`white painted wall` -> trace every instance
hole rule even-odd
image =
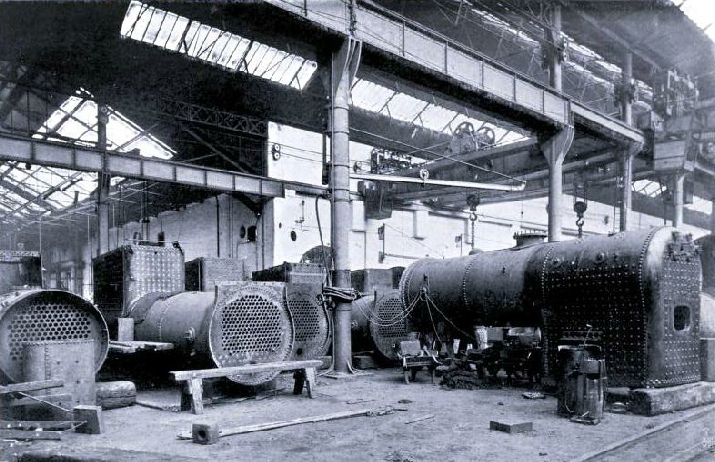
[[[384,220],[365,220],[362,201],[352,200],[353,217],[350,252],[351,269],[370,268],[383,268],[408,265],[415,258],[429,257],[445,258],[467,254],[471,248],[471,228],[467,213],[449,213],[434,211],[424,208],[414,211],[394,211],[391,218]],[[514,246],[513,234],[522,231],[547,231],[547,198],[541,198],[505,203],[480,205],[477,210],[478,220],[475,226],[476,248],[488,251]],[[318,234],[314,199],[294,194],[288,197],[272,201],[272,221],[277,231],[273,248],[273,265],[285,261],[297,261],[306,250],[321,243]],[[277,178],[319,184],[321,180],[322,135],[271,122],[269,126],[269,147],[274,143],[280,144],[282,156],[279,160],[268,159],[268,175]],[[618,230],[618,211],[607,205],[589,201],[584,220],[584,234],[607,234]],[[564,195],[562,206],[564,237],[568,239],[577,237],[577,228],[572,196]],[[632,229],[664,225],[663,220],[632,211],[629,217]],[[319,205],[324,244],[330,245],[330,207],[328,202],[321,199]],[[369,161],[371,146],[350,142],[350,162]],[[379,252],[383,250],[383,242],[378,237],[378,228],[385,224],[384,252],[388,254],[401,255],[408,258],[388,255],[381,264],[378,260]],[[684,226],[682,230],[692,233],[696,238],[708,232],[691,226]],[[296,230],[297,238],[295,242],[290,240],[290,230]],[[357,192],[357,181],[351,181],[351,189]]]

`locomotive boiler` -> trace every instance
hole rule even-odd
[[[33,289],[13,292],[0,296],[0,383],[23,381],[24,350],[27,345],[42,343],[66,344],[77,342],[93,342],[95,372],[99,370],[106,357],[108,349],[108,334],[106,324],[101,314],[91,303],[72,293],[60,290]]]
[[[364,295],[352,302],[351,319],[351,334],[353,351],[372,351],[379,360],[396,361],[398,360],[395,346],[401,341],[410,339],[411,328],[409,322],[409,313],[404,310],[400,299],[400,295],[397,289],[404,267],[395,267],[388,269],[364,269],[351,272],[351,286]]]
[[[664,387],[699,381],[700,377],[699,334],[699,296],[701,275],[700,260],[691,236],[668,227],[618,233],[611,236],[596,236],[570,241],[540,244],[443,260],[425,259],[417,261],[406,269],[399,285],[404,307],[415,306],[411,320],[423,332],[434,332],[444,338],[469,337],[476,326],[536,326],[542,328],[547,373],[553,373],[556,366],[558,345],[576,339],[584,342],[597,340],[603,348],[608,367],[609,386]]]
[[[272,285],[261,285],[250,284],[215,292],[149,293],[135,302],[129,314],[135,321],[134,336],[138,340],[174,343],[174,349],[190,367],[229,367],[255,363],[287,360],[291,354],[294,341],[293,325],[290,314],[284,303],[283,288]],[[236,382],[247,385],[255,385],[272,380],[278,373],[261,373],[228,378]]]

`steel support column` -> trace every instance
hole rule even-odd
[[[674,206],[673,211],[673,226],[677,228],[682,227],[683,223],[684,195],[685,176],[685,172],[678,172],[674,174],[673,181],[673,202]]]
[[[343,43],[340,49],[331,57],[331,102],[329,118],[331,123],[329,128],[331,136],[331,202],[332,210],[331,239],[334,259],[333,286],[340,289],[347,289],[351,287],[349,264],[349,242],[352,219],[350,200],[349,114],[350,89],[360,59],[361,43],[348,37]],[[351,356],[351,302],[335,299],[335,310],[333,315],[334,327],[333,359],[334,371],[338,373],[347,373],[352,369]]]
[[[628,215],[632,209],[632,193],[633,171],[633,161],[636,154],[641,151],[643,144],[641,143],[634,143],[625,151],[622,160],[622,194],[620,210],[620,231],[626,231],[628,228]]]
[[[562,207],[563,185],[563,165],[565,157],[572,143],[574,134],[574,130],[572,126],[566,126],[540,145],[549,166],[548,216],[548,241],[553,242],[562,240]]]
[[[711,234],[715,234],[715,199],[714,197],[711,201],[712,207],[710,217],[710,232]]]
[[[110,184],[111,176],[101,171],[98,176],[97,216],[98,221],[97,246],[98,256],[106,253],[109,249],[109,206],[108,201],[110,190]],[[107,145],[106,127],[109,118],[108,109],[106,105],[98,104],[98,112],[97,116],[98,120],[97,127],[98,138],[97,143],[97,148],[105,152]]]

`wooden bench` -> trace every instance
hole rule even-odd
[[[322,360],[304,360],[302,361],[289,361],[269,363],[253,364],[241,366],[199,370],[175,371],[169,372],[174,376],[174,380],[178,382],[185,382],[182,391],[181,411],[191,409],[194,414],[203,414],[203,379],[225,377],[265,372],[296,371],[294,375],[295,381],[294,394],[300,394],[305,384],[309,398],[313,398],[316,384],[316,368],[322,365]]]

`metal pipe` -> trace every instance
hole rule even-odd
[[[420,178],[397,176],[380,174],[360,173],[353,173],[349,176],[354,179],[400,183],[410,183],[428,185],[445,186],[458,187],[470,189],[482,189],[513,192],[524,190],[526,183],[522,182],[518,185],[508,185],[460,181],[436,180],[428,178],[424,180]]]
[[[97,236],[98,255],[106,253],[109,249],[109,206],[108,202],[110,190],[110,175],[100,172],[98,176],[98,185],[97,208],[98,225]],[[97,144],[97,148],[102,151],[106,150],[107,144],[106,128],[109,118],[107,105],[97,104],[97,133],[98,137]]]
[[[633,57],[631,51],[625,51],[622,69],[622,88],[621,101],[622,117],[624,122],[629,125],[633,125],[632,116],[632,103],[630,95],[630,88],[632,80],[632,75]]]
[[[623,181],[622,198],[620,212],[620,231],[626,231],[628,228],[628,215],[632,208],[632,195],[631,186],[633,179],[633,161],[635,153],[627,150],[622,160],[622,174]]]
[[[216,202],[216,248],[217,258],[221,258],[220,232],[220,222],[221,224],[220,215],[220,211],[219,196],[215,196]]]
[[[554,89],[560,92],[562,91],[562,67],[561,58],[556,47],[562,42],[561,31],[562,23],[561,6],[555,2],[552,6],[551,22],[551,26],[547,31],[547,37],[550,42],[548,45],[553,51],[549,56],[548,69],[549,67],[549,85]]]
[[[562,240],[562,216],[561,211],[562,207],[563,183],[563,162],[573,140],[574,131],[573,127],[565,127],[542,144],[542,150],[549,166],[548,214],[548,242],[554,242]]]
[[[340,288],[350,288],[349,253],[349,241],[351,225],[350,187],[349,132],[349,105],[352,68],[355,51],[355,42],[348,38],[342,45],[340,50],[332,56],[331,85],[332,99],[330,119],[331,123],[331,157],[332,161],[331,178],[331,194],[332,216],[331,237],[334,259],[333,286]],[[352,369],[351,354],[351,303],[338,300],[335,305],[334,318],[334,370],[339,373],[347,373]]]
[[[674,185],[673,196],[674,207],[673,214],[673,227],[678,228],[683,226],[684,195],[685,172],[677,172],[673,180]]]

